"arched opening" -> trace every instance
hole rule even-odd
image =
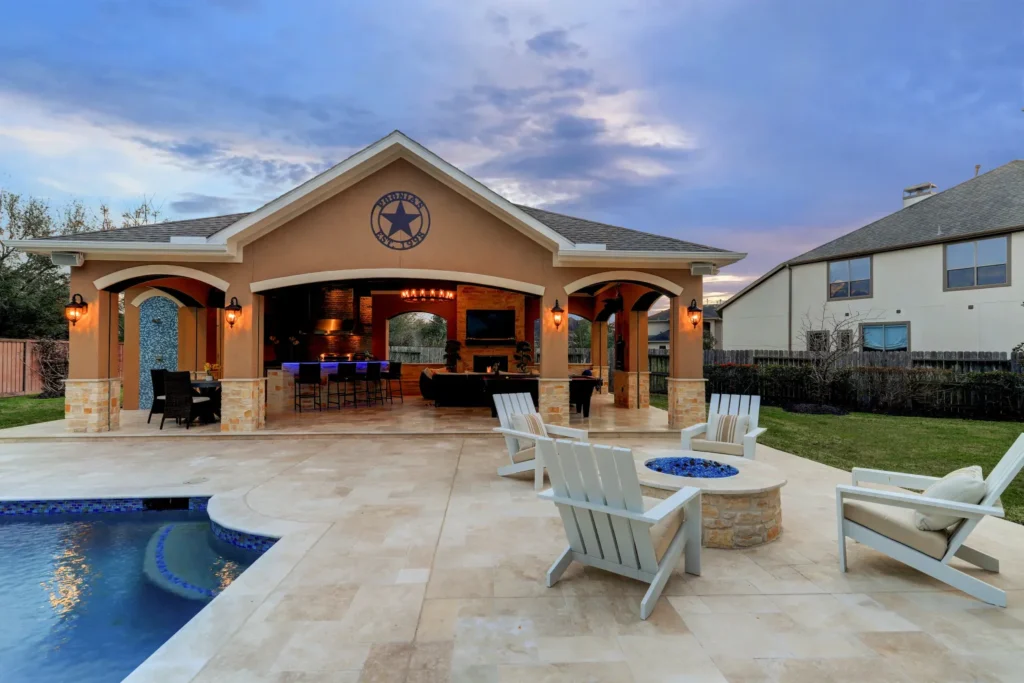
[[[568,317],[569,332],[568,349],[570,366],[577,364],[591,364],[592,322],[572,312]]]
[[[388,359],[405,363],[431,364],[445,362],[443,357],[445,344],[448,339],[448,324],[446,319],[440,315],[423,311],[411,311],[396,315],[388,319],[387,335]]]

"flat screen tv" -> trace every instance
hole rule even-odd
[[[516,334],[515,310],[466,310],[466,340],[489,340],[514,341]]]

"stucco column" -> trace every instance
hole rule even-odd
[[[79,268],[71,268],[71,294],[81,294],[88,307],[86,314],[73,326],[69,326],[69,373],[65,385],[65,426],[67,430],[77,432],[101,432],[119,429],[121,383],[118,374],[118,293],[97,290],[88,276]]]
[[[561,285],[554,286],[548,285],[541,300],[540,317],[541,353],[539,387],[539,410],[545,423],[568,426],[570,413],[569,404],[568,329],[568,299]],[[556,329],[551,311],[557,301],[564,311],[562,324]]]
[[[649,407],[648,337],[646,308],[649,304],[648,299],[652,289],[632,284],[623,284],[619,288],[623,298],[623,310],[616,314],[616,335],[624,341],[624,371],[615,373],[614,397],[616,406],[635,409]],[[636,311],[632,309],[639,303],[642,310]]]
[[[146,290],[145,286],[130,288],[124,292],[125,308],[124,339],[121,376],[123,393],[122,400],[123,409],[132,410],[140,409],[139,399],[141,375],[140,370],[140,309],[131,303],[137,296]],[[151,407],[146,405],[147,411]]]
[[[686,309],[691,299],[680,296],[670,298],[669,319],[670,345],[669,374],[667,381],[669,427],[679,429],[706,421],[705,381],[703,377],[703,364],[702,325],[693,326],[688,318]],[[698,292],[697,299],[701,298]]]
[[[266,419],[266,378],[262,375],[263,296],[251,294],[247,282],[236,287],[234,282],[225,296],[228,303],[234,295],[242,307],[241,313],[233,326],[227,324],[224,311],[219,311],[223,330],[223,340],[221,412],[221,432],[247,432],[264,429]]]
[[[604,380],[607,387],[609,356],[607,344],[608,325],[606,321],[594,321],[591,326],[591,361],[594,376]]]

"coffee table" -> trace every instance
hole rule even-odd
[[[703,535],[702,543],[705,547],[734,549],[758,546],[776,540],[782,531],[781,489],[787,482],[778,469],[766,463],[734,456],[677,449],[634,449],[634,459],[643,495],[665,499],[684,486],[700,487],[702,494]],[[739,472],[733,476],[718,478],[683,477],[657,472],[644,465],[653,458],[686,457],[713,461],[736,468]]]

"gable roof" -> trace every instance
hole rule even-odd
[[[807,252],[789,261],[793,265],[859,254],[874,253],[955,240],[1024,227],[1024,160],[1015,160],[909,206]]]
[[[241,246],[269,232],[397,159],[404,159],[553,252],[556,265],[604,263],[631,259],[673,266],[696,260],[723,265],[743,259],[744,254],[513,204],[400,132],[395,131],[253,212],[179,221],[101,232],[82,233],[39,240],[10,241],[11,246],[36,253],[59,251],[106,252],[145,254],[152,252],[181,255],[200,251],[206,259],[219,257],[240,260]]]
[[[738,292],[719,306],[723,309],[786,267],[954,241],[1024,229],[1024,160],[1014,160],[944,191],[917,202],[778,265]]]

